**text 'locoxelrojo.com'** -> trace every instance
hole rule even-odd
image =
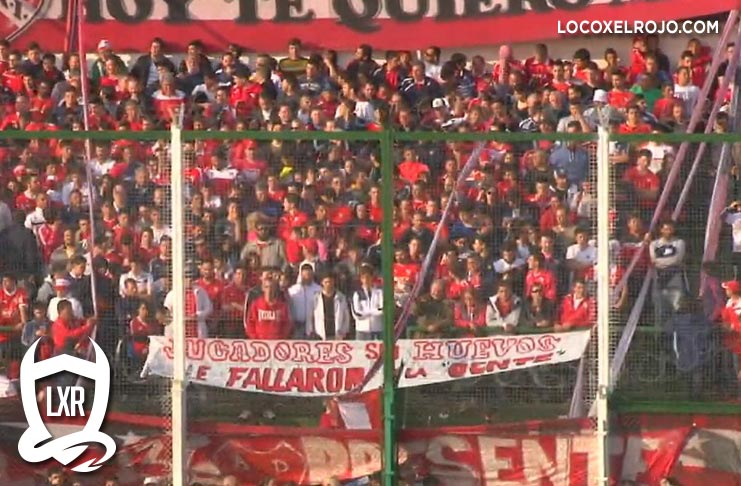
[[[596,34],[627,34],[634,35],[657,34],[684,34],[688,35],[705,34],[718,34],[720,31],[719,20],[651,21],[645,21],[637,20],[633,21],[617,20],[571,20],[564,22],[558,20],[557,25],[557,34],[581,34],[585,35]]]

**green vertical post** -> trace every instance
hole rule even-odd
[[[384,330],[383,334],[384,354],[383,376],[384,380],[383,393],[383,419],[384,427],[383,458],[383,485],[388,486],[395,486],[397,473],[396,414],[395,393],[394,328],[395,316],[393,274],[393,221],[392,217],[394,196],[393,165],[393,132],[389,129],[382,131],[380,153],[382,186],[381,190],[383,216],[382,225],[382,239],[381,244],[384,310]]]

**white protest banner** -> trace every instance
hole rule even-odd
[[[211,339],[189,338],[186,345],[187,371],[190,382],[231,389],[297,396],[318,396],[339,395],[356,391],[375,362],[382,354],[382,343],[378,341],[326,341]],[[401,374],[398,387],[410,387],[474,377],[551,364],[562,363],[578,359],[582,356],[589,338],[589,330],[566,333],[455,339],[419,339],[398,341],[396,365]],[[162,336],[150,336],[149,352],[142,375],[172,376],[172,347],[170,339]],[[381,387],[383,373],[378,373],[361,391],[369,391]]]
[[[213,339],[189,338],[186,345],[187,371],[190,382],[231,389],[297,396],[318,396],[344,394],[352,391],[361,385],[366,375],[382,352],[382,343],[377,341],[324,341]],[[171,340],[162,336],[150,336],[149,353],[142,373],[171,377],[173,354]],[[381,387],[382,374],[378,374],[365,389],[370,390]]]
[[[401,348],[403,369],[398,386],[403,388],[481,376],[551,364],[563,363],[579,359],[583,354],[590,337],[590,330],[563,333],[554,333],[510,336],[504,335],[481,338],[459,339],[425,339],[405,340]]]

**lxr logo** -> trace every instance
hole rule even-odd
[[[110,368],[106,356],[97,344],[90,338],[95,354],[95,363],[64,354],[39,362],[34,361],[38,339],[27,351],[21,363],[20,378],[21,396],[24,410],[29,427],[22,435],[18,445],[18,451],[24,460],[34,463],[42,462],[52,458],[66,466],[79,458],[88,448],[87,444],[98,443],[106,449],[102,458],[88,460],[72,468],[76,472],[91,472],[97,470],[115,453],[116,445],[112,438],[100,431],[107,409],[110,387]],[[95,393],[92,407],[83,430],[54,439],[42,420],[36,400],[36,381],[57,374],[66,371],[95,381]],[[83,406],[86,391],[82,387],[72,386],[57,386],[46,388],[46,410],[48,416],[85,417]]]

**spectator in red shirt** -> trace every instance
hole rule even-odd
[[[586,328],[590,327],[595,323],[596,317],[596,308],[594,300],[587,294],[585,282],[577,279],[573,285],[572,292],[563,298],[560,309],[558,323],[554,326],[555,331],[560,332],[568,331],[580,328]]]
[[[652,129],[650,125],[642,121],[640,115],[640,108],[636,105],[631,105],[627,107],[627,115],[626,120],[618,129],[619,133],[626,134],[644,134],[651,133]]]
[[[455,304],[454,309],[454,325],[465,335],[474,336],[480,333],[482,328],[486,328],[486,305],[477,299],[476,293],[473,288],[468,288],[463,290],[460,297],[460,301]]]
[[[248,290],[247,285],[247,274],[245,269],[241,268],[236,268],[231,281],[225,287],[221,294],[222,328],[219,335],[229,338],[245,338],[243,323],[246,299]]]
[[[72,303],[68,300],[60,300],[57,305],[58,318],[52,323],[51,330],[51,334],[54,345],[54,349],[55,355],[66,354],[77,354],[80,347],[85,346],[83,340],[93,329],[95,325],[95,320],[91,318],[84,322],[74,317]]]
[[[625,75],[621,72],[613,72],[611,75],[611,89],[608,93],[608,104],[613,107],[619,110],[624,111],[633,100],[634,94],[626,88]]]
[[[261,286],[262,294],[249,303],[245,316],[245,334],[250,339],[290,339],[293,329],[288,306],[286,300],[278,297],[278,288],[276,283],[272,281],[264,281]]]
[[[659,122],[665,122],[671,118],[673,106],[677,103],[682,101],[676,99],[674,95],[674,87],[672,83],[667,83],[662,86],[662,97],[655,102],[653,109],[653,113]]]
[[[549,56],[546,44],[536,44],[534,50],[534,56],[527,58],[524,64],[524,69],[530,82],[541,88],[548,85],[553,76],[552,71],[553,61]]]
[[[544,267],[544,258],[542,254],[538,253],[533,253],[528,258],[528,271],[525,278],[525,298],[531,297],[533,288],[537,285],[543,291],[543,297],[551,301],[555,301],[557,296],[557,280],[554,274],[549,270]]]
[[[147,303],[141,302],[137,310],[137,315],[133,318],[129,324],[129,332],[132,340],[131,347],[132,356],[137,364],[137,368],[142,364],[148,353],[149,336],[158,334],[159,332],[154,323]]]
[[[404,161],[398,165],[399,176],[406,182],[411,185],[427,176],[430,171],[429,166],[419,160],[417,152],[413,149],[409,148],[404,151]]]
[[[649,209],[654,207],[659,195],[660,183],[661,182],[658,176],[649,170],[649,166],[652,158],[651,152],[646,149],[642,149],[638,154],[636,165],[628,169],[623,176],[623,181],[627,183],[633,192],[634,197],[642,208]]]

